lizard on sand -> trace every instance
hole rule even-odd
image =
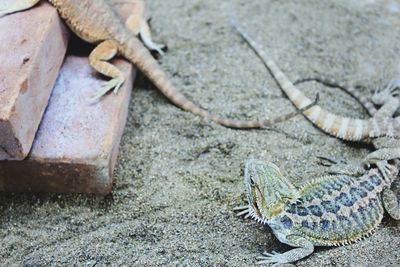
[[[381,106],[371,118],[362,120],[344,117],[334,114],[325,110],[319,105],[315,105],[303,112],[304,116],[320,129],[333,136],[343,140],[373,144],[376,151],[370,153],[364,161],[365,165],[376,164],[384,173],[386,163],[385,161],[393,159],[400,158],[400,117],[392,117],[400,106],[400,98],[397,96],[400,90],[400,86],[399,82],[395,80],[382,90],[376,92],[372,98],[374,103]],[[263,63],[270,71],[272,75],[293,104],[299,109],[308,105],[312,101],[307,97],[296,87],[292,83],[267,54],[258,43],[254,41],[240,25],[232,18],[231,22],[241,36],[259,57]]]
[[[248,205],[236,208],[239,216],[245,215],[269,226],[279,241],[296,248],[281,254],[276,252],[264,252],[262,256],[257,257],[259,264],[270,263],[274,266],[279,264],[295,262],[313,253],[315,246],[337,246],[352,243],[369,236],[379,225],[383,217],[385,209],[395,220],[400,220],[400,204],[390,186],[399,171],[400,161],[391,166],[385,176],[378,169],[373,168],[360,177],[351,175],[340,175],[328,176],[312,180],[304,185],[299,189],[295,188],[281,173],[276,165],[258,160],[248,160],[245,165],[244,181],[247,191]]]
[[[288,118],[294,116],[294,113],[272,120],[247,121],[228,119],[213,115],[196,105],[188,99],[172,85],[170,79],[150,53],[132,32],[131,25],[137,25],[137,21],[128,19],[127,23],[124,23],[114,10],[111,4],[106,0],[48,0],[57,10],[66,23],[73,32],[82,39],[90,43],[97,44],[96,48],[92,51],[89,57],[89,63],[95,70],[104,75],[111,78],[105,85],[99,94],[103,94],[112,89],[116,92],[124,82],[124,77],[121,71],[108,61],[117,55],[124,57],[132,63],[174,104],[184,110],[200,116],[205,117],[223,126],[233,128],[260,128]],[[40,0],[15,0],[10,4],[0,5],[0,16],[11,13],[27,9],[37,4]],[[148,33],[148,28],[145,24],[143,30]],[[159,48],[156,44],[155,48],[159,50]],[[151,44],[149,48],[154,48]],[[149,35],[144,34],[145,37]]]
[[[309,255],[313,252],[315,246],[330,246],[351,243],[369,235],[379,224],[383,216],[384,207],[395,220],[400,220],[400,202],[396,195],[391,189],[392,182],[397,178],[400,166],[400,119],[392,117],[400,105],[400,100],[395,96],[399,86],[398,82],[394,81],[382,91],[376,92],[372,98],[373,102],[383,106],[378,110],[368,109],[374,116],[368,120],[360,120],[341,117],[324,110],[319,106],[314,106],[302,113],[320,129],[340,139],[364,142],[372,142],[376,150],[368,155],[364,161],[367,166],[374,164],[378,167],[367,171],[359,165],[352,166],[341,169],[336,175],[313,180],[305,185],[298,191],[280,174],[279,170],[275,165],[254,160],[247,162],[245,170],[245,182],[247,189],[249,205],[245,207],[239,207],[240,215],[251,216],[262,222],[270,225],[274,233],[280,241],[298,248],[282,254],[276,253],[264,253],[264,256],[259,257],[260,263],[287,263],[296,261]],[[300,90],[296,88],[256,42],[244,31],[236,21],[232,20],[234,26],[243,38],[252,48],[262,60],[294,105],[298,108],[310,101]]]

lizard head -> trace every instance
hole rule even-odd
[[[295,187],[282,175],[278,167],[272,163],[268,162],[264,162],[257,160],[248,160],[245,164],[245,170],[244,179],[247,190],[247,194],[250,210],[250,214],[262,222],[266,223],[283,212],[286,204],[299,198],[299,193]]]

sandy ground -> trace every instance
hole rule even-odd
[[[342,142],[325,135],[300,116],[265,130],[243,131],[227,129],[185,112],[173,106],[144,77],[139,77],[135,86],[128,122],[122,141],[113,194],[106,197],[89,197],[78,195],[41,194],[37,195],[0,195],[0,266],[254,266],[256,256],[265,250],[287,251],[288,247],[278,242],[268,229],[254,222],[235,217],[232,207],[245,203],[242,177],[243,162],[250,157],[274,161],[296,185],[323,174],[327,169],[318,165],[316,156],[322,155],[345,159],[362,159],[368,152],[367,148]],[[228,16],[233,13],[244,23],[251,35],[261,42],[293,81],[320,74],[361,86],[366,94],[400,76],[400,32],[395,28],[399,26],[400,4],[396,1],[362,0],[322,1],[318,0],[296,1],[256,1],[234,0],[229,1],[197,0],[150,0],[148,4],[155,39],[168,44],[170,50],[159,62],[171,76],[174,84],[202,106],[215,113],[241,119],[272,117],[294,109],[259,61],[230,26]],[[297,266],[400,266],[400,224],[386,217],[373,236],[355,244],[332,249],[318,248],[313,255],[297,263]],[[328,109],[344,115],[367,118],[366,112],[351,98],[337,89],[327,88],[315,81],[299,85],[310,97],[320,92],[322,105]]]

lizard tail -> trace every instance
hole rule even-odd
[[[258,120],[251,120],[247,121],[243,120],[236,120],[224,118],[219,116],[210,114],[209,112],[201,108],[188,99],[171,83],[170,79],[150,53],[137,38],[132,38],[127,42],[120,42],[119,54],[121,54],[133,63],[137,68],[143,72],[146,77],[176,106],[184,110],[200,116],[205,117],[219,124],[229,128],[245,129],[260,128],[268,126],[278,122],[286,120],[294,116],[299,113],[298,111],[284,115],[274,119]]]
[[[362,120],[339,116],[325,110],[318,105],[315,105],[304,111],[303,114],[315,125],[320,129],[329,134],[343,140],[354,141],[364,140],[375,136],[370,136],[371,132],[370,130],[375,119]],[[270,59],[261,46],[251,38],[243,28],[233,19],[230,20],[232,24],[243,38],[262,61],[274,78],[293,104],[300,110],[309,105],[313,102],[307,97],[297,88],[293,84],[279,68],[274,61]]]
[[[326,86],[331,87],[338,88],[342,90],[351,96],[362,105],[365,110],[370,114],[368,115],[374,116],[377,111],[377,110],[372,102],[363,94],[353,86],[352,85],[344,84],[339,81],[334,80],[334,79],[323,76],[319,76],[315,77],[312,77],[300,80],[303,82],[308,81],[315,81],[325,85]]]

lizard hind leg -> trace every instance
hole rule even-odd
[[[157,51],[160,55],[164,54],[163,50],[166,45],[155,43],[152,39],[150,27],[147,20],[146,20],[144,15],[145,3],[140,0],[135,1],[134,9],[130,12],[132,13],[128,18],[125,23],[126,27],[135,35],[139,35],[145,45],[148,49]]]
[[[123,73],[115,66],[111,63],[106,61],[110,60],[117,55],[118,51],[118,47],[116,43],[112,40],[108,40],[101,43],[93,50],[89,56],[89,63],[95,70],[104,75],[113,78],[105,83],[100,91],[95,94],[92,98],[94,100],[104,95],[109,91],[113,89],[114,93],[117,93],[118,89],[121,87],[125,80]]]
[[[386,188],[382,193],[382,198],[383,204],[386,210],[391,217],[396,220],[400,220],[400,200],[393,191],[390,188]]]
[[[164,55],[164,51],[163,50],[166,46],[163,44],[159,44],[154,42],[152,39],[150,27],[147,21],[143,21],[140,28],[140,36],[143,42],[148,49],[157,51],[161,56]]]
[[[37,4],[40,0],[13,0],[15,1],[11,1],[0,3],[0,17],[1,17],[7,14],[13,13],[31,8],[32,7]]]

